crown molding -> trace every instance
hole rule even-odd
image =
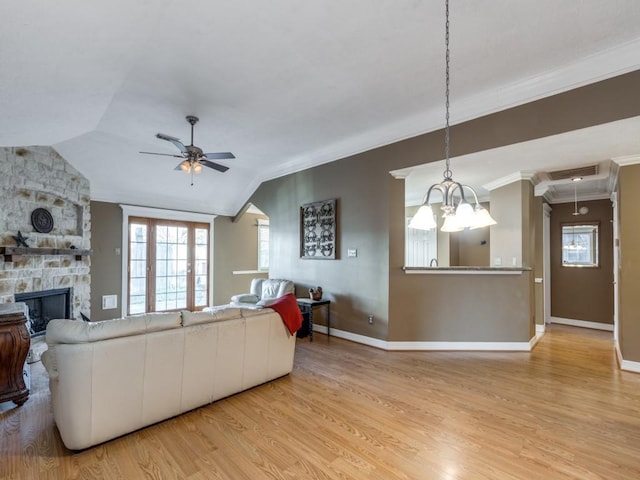
[[[621,167],[626,166],[638,164],[640,163],[640,154],[635,154],[637,155],[632,155],[617,157],[611,159],[614,163]]]
[[[520,172],[516,172],[483,185],[482,187],[487,190],[491,191],[518,181],[529,181],[535,185],[535,180],[537,177],[537,173],[530,171],[522,171]]]
[[[527,78],[464,98],[456,99],[451,108],[452,125],[515,107],[633,71],[640,68],[640,38],[628,42],[583,58],[554,70],[543,72],[535,76]],[[283,163],[275,166],[264,174],[263,181],[273,179],[377,148],[443,128],[442,108],[438,107],[327,146],[312,152],[290,158]]]
[[[610,199],[611,196],[610,193],[599,193],[597,194],[591,194],[581,195],[578,201],[579,202],[598,200]],[[549,202],[550,204],[573,203],[575,198],[572,194],[571,196],[554,197],[553,196]]]
[[[395,179],[406,179],[409,175],[411,173],[411,169],[403,169],[401,170],[397,170],[389,172],[391,176]]]

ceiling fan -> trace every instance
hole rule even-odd
[[[202,172],[202,165],[224,173],[230,168],[210,160],[232,159],[236,157],[230,152],[203,153],[203,150],[193,144],[194,126],[199,121],[198,117],[190,115],[185,118],[191,126],[191,144],[185,146],[178,138],[160,133],[155,134],[157,138],[168,141],[174,145],[180,150],[180,154],[170,154],[142,151],[138,153],[175,157],[184,159],[175,169],[184,171],[185,173],[198,174]],[[191,184],[193,186],[193,178]]]

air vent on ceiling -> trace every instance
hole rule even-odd
[[[598,164],[588,166],[550,172],[546,172],[548,176],[551,181],[555,181],[569,179],[579,177],[584,177],[593,176],[598,174]]]

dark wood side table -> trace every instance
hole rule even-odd
[[[9,401],[13,401],[16,405],[24,405],[30,393],[25,384],[23,373],[23,369],[30,345],[30,336],[26,324],[25,305],[21,303],[3,305],[0,311],[0,403]]]
[[[315,307],[324,306],[326,307],[327,315],[327,336],[330,337],[330,300],[313,300],[309,298],[297,298],[298,305],[303,312],[308,312],[309,316],[309,331],[310,341],[313,341],[313,310]]]

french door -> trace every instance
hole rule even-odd
[[[209,279],[209,224],[147,218],[129,217],[128,299],[128,314],[152,312],[190,310],[198,310],[208,305]]]

